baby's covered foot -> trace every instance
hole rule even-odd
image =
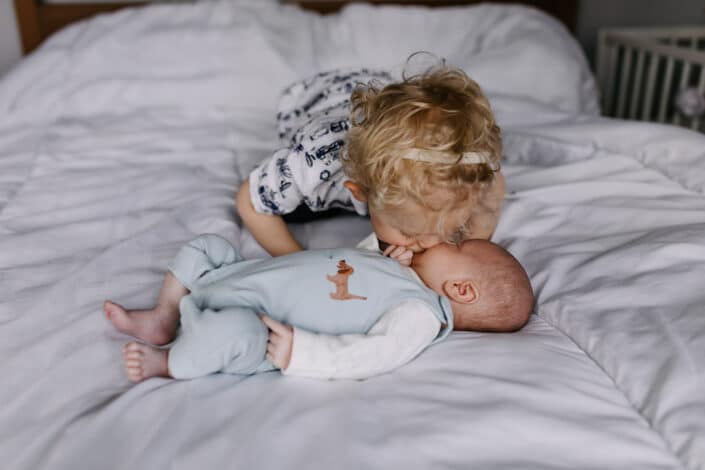
[[[154,348],[146,345],[134,342],[130,342],[124,346],[123,350],[125,370],[130,381],[137,383],[151,377],[171,377],[168,368],[168,351]]]
[[[106,317],[110,320],[117,330],[130,335],[147,342],[156,345],[164,345],[174,340],[178,325],[178,311],[170,311],[169,309],[158,306],[150,310],[127,310],[120,305],[110,301],[105,301],[103,306]]]

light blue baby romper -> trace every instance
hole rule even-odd
[[[174,378],[193,378],[217,372],[245,374],[275,369],[265,358],[269,331],[256,313],[262,312],[277,320],[312,332],[331,335],[350,334],[365,334],[388,310],[406,300],[419,299],[429,306],[444,326],[434,342],[444,339],[453,328],[452,313],[449,301],[417,281],[409,271],[394,260],[368,250],[346,249],[311,250],[269,259],[243,260],[231,244],[219,236],[209,234],[198,237],[182,247],[169,267],[177,279],[192,292],[180,301],[181,330],[169,353],[169,369]]]

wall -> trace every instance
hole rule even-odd
[[[0,0],[0,77],[16,63],[21,58],[21,49],[19,35],[16,27],[13,0]]]

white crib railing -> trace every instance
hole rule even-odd
[[[601,92],[603,114],[614,117],[670,123],[705,132],[705,26],[686,26],[669,28],[630,28],[601,30],[598,35],[597,66],[597,76]]]

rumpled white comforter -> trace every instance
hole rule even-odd
[[[267,2],[220,1],[129,10],[87,21],[60,33],[0,82],[0,460],[3,469],[240,468],[288,468],[705,469],[705,137],[679,128],[598,118],[594,82],[575,43],[556,22],[530,9],[492,5],[448,10],[354,7],[324,18]],[[532,278],[538,297],[536,315],[519,334],[457,333],[393,373],[363,381],[319,381],[264,374],[245,378],[221,375],[193,381],[151,380],[131,386],[122,373],[120,347],[128,338],[114,332],[101,313],[101,302],[108,297],[133,308],[153,303],[167,263],[181,244],[202,232],[220,233],[252,257],[264,254],[239,224],[233,205],[233,192],[252,166],[276,147],[273,112],[279,90],[292,80],[332,66],[353,65],[398,67],[409,52],[428,49],[465,68],[489,93],[505,134],[508,197],[496,238],[522,261]],[[353,244],[371,230],[365,219],[351,217],[297,226],[295,234],[311,247]]]

